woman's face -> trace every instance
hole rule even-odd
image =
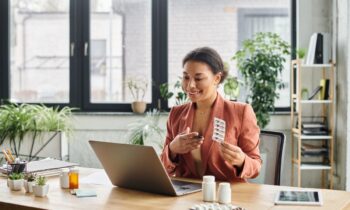
[[[184,66],[183,76],[182,83],[182,87],[191,101],[194,102],[203,102],[210,99],[215,96],[216,96],[217,86],[219,83],[221,78],[221,74],[219,73],[215,75],[214,74],[206,63],[194,61],[187,61]]]

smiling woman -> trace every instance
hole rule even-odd
[[[204,175],[214,175],[217,180],[233,182],[236,181],[244,181],[248,178],[253,178],[258,175],[261,166],[261,162],[259,150],[259,130],[254,112],[249,104],[234,102],[223,99],[217,91],[219,84],[223,82],[227,74],[220,56],[215,50],[208,47],[194,49],[183,58],[183,73],[182,88],[188,96],[191,102],[183,105],[173,107],[169,115],[167,126],[167,134],[163,152],[161,158],[169,174],[189,178],[200,178]]]

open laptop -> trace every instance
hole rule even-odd
[[[145,146],[125,144],[104,142],[90,140],[89,142],[105,170],[113,185],[120,187],[161,194],[177,196],[200,191],[201,189],[201,184],[170,179],[160,159],[152,146]]]

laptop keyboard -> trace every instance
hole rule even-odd
[[[184,181],[176,180],[172,180],[170,181],[174,184],[172,185],[181,186],[192,184],[194,183]]]
[[[178,191],[191,191],[201,189],[201,185],[202,184],[189,182],[176,180],[171,180],[173,185],[177,192]]]

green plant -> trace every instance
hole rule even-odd
[[[168,100],[174,96],[175,96],[175,103],[176,105],[180,105],[188,102],[187,94],[182,90],[182,86],[181,82],[182,78],[180,77],[179,76],[179,80],[176,81],[173,87],[174,92],[169,92],[169,85],[168,83],[164,83],[159,86],[160,91],[160,95],[163,100]],[[176,94],[173,93],[176,92]]]
[[[127,84],[128,89],[129,89],[132,96],[135,102],[136,101],[143,101],[144,99],[144,97],[148,87],[148,83],[146,80],[142,79],[132,78],[134,79],[129,79],[126,84]]]
[[[252,106],[256,114],[259,127],[264,128],[269,123],[270,119],[269,112],[274,110],[274,105],[275,99],[279,97],[278,93],[276,91],[277,88],[283,88],[283,84],[279,78],[282,71],[284,62],[286,61],[285,56],[291,53],[289,44],[281,39],[277,34],[269,32],[265,33],[260,32],[255,35],[253,39],[248,39],[243,42],[243,48],[235,53],[232,59],[236,59],[238,69],[240,70],[250,90],[247,100]]]
[[[40,186],[44,186],[46,183],[46,177],[44,176],[39,176],[36,180],[36,185]]]
[[[23,140],[25,135],[32,132],[32,139],[31,152],[29,155],[29,160],[32,158],[35,141],[39,138],[41,133],[46,132],[55,132],[54,136],[59,132],[63,132],[70,134],[72,130],[71,116],[73,108],[65,107],[60,110],[59,108],[47,107],[44,105],[20,104],[20,105],[13,103],[9,103],[0,106],[0,145],[2,145],[7,138],[11,148],[16,156],[18,156],[21,148],[21,144]]]
[[[163,139],[162,135],[164,134],[159,126],[159,121],[160,113],[158,110],[154,109],[153,111],[148,111],[146,114],[145,118],[142,119],[132,123],[128,125],[129,129],[129,142],[132,144],[141,145],[145,145],[145,140],[152,134],[157,134],[159,138],[159,139]],[[153,140],[161,149],[162,146],[162,142]]]
[[[300,59],[303,59],[305,57],[306,53],[306,49],[304,48],[300,48],[296,50],[297,57]]]
[[[244,84],[243,83],[242,81],[237,79],[237,77],[234,77],[229,75],[226,79],[223,86],[224,87],[224,91],[225,95],[229,97],[230,100],[237,100],[238,94],[239,96],[240,85]]]
[[[160,94],[161,98],[165,100],[167,100],[173,96],[174,94],[173,92],[169,92],[169,87],[168,83],[164,83],[159,86]]]
[[[28,181],[28,182],[32,182],[36,180],[36,174],[32,173],[28,173],[24,175],[24,179]]]
[[[11,180],[19,180],[24,178],[24,177],[23,173],[12,173],[7,177]]]

